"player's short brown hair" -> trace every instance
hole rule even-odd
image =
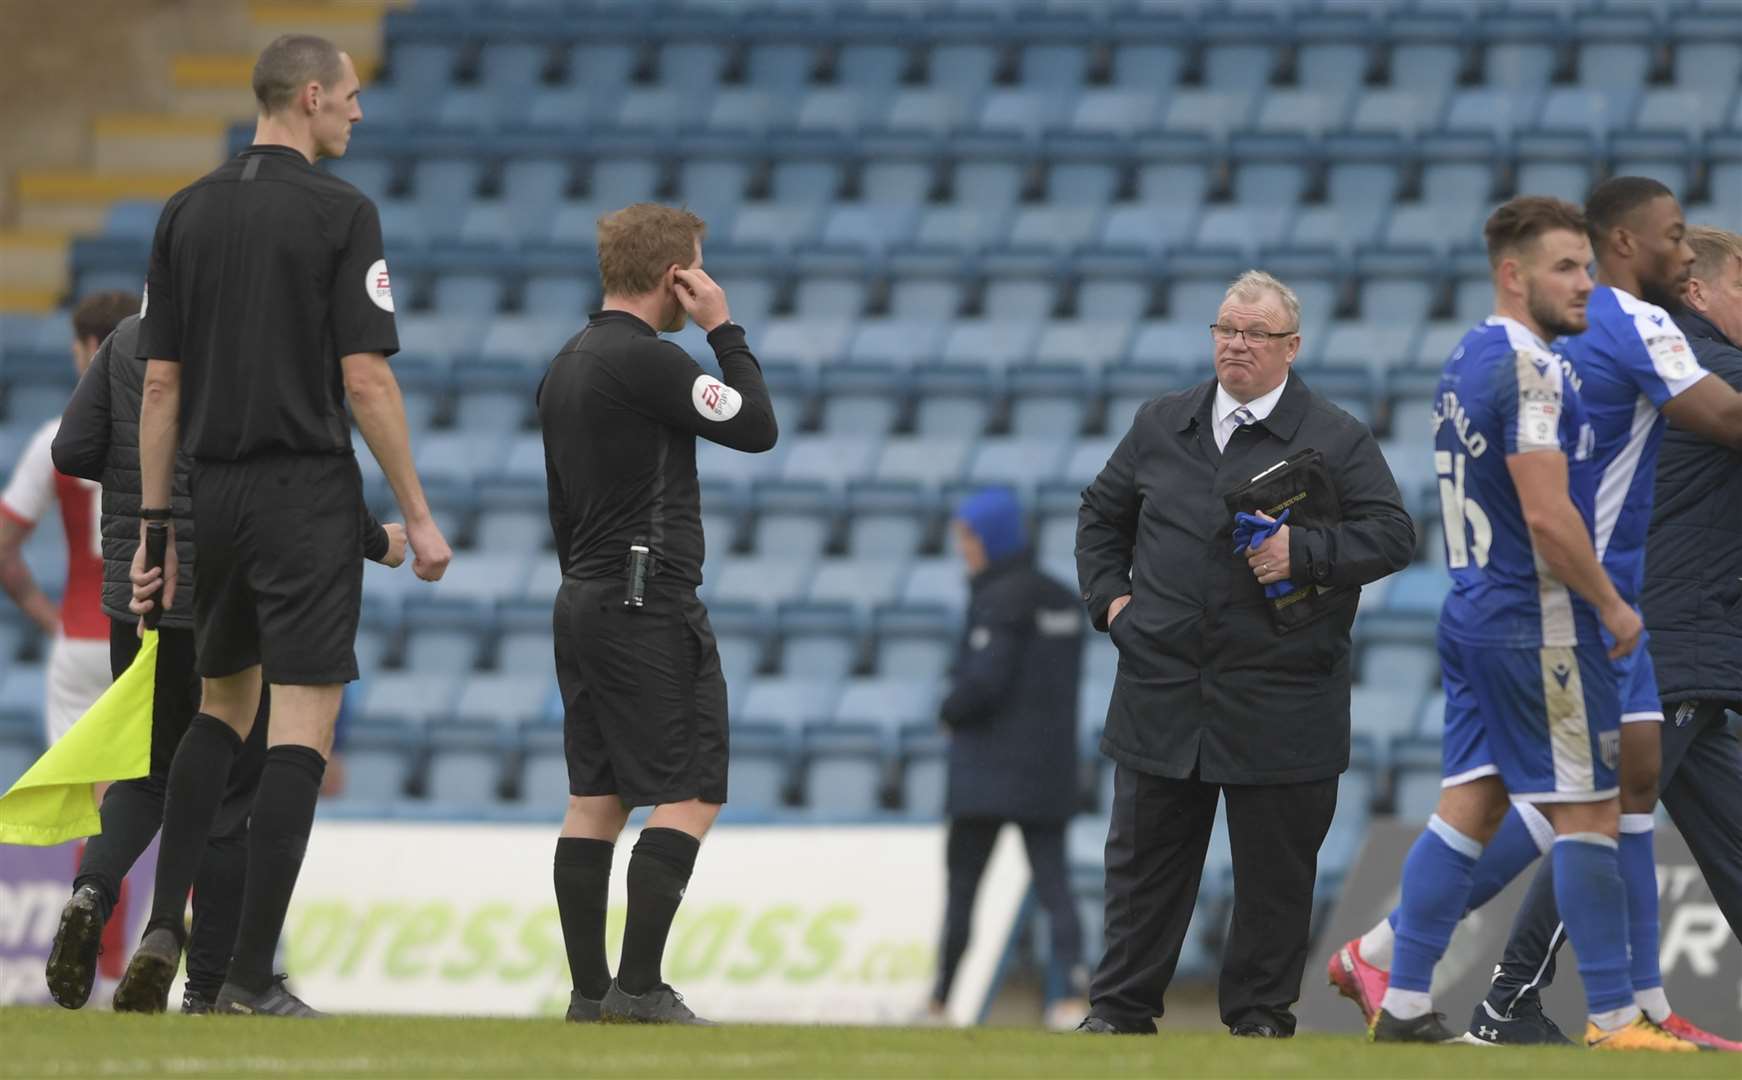
[[[1690,226],[1687,230],[1686,239],[1696,256],[1691,272],[1691,276],[1708,282],[1726,270],[1730,259],[1742,261],[1742,236],[1726,230],[1704,226]]]
[[[94,339],[100,342],[106,339],[123,319],[139,312],[141,296],[117,290],[92,293],[75,305],[71,318],[74,334],[78,340]]]
[[[315,35],[294,34],[277,37],[260,54],[252,72],[252,87],[261,112],[269,115],[284,110],[311,81],[330,88],[340,81],[344,73],[341,52],[333,42]]]
[[[1552,231],[1565,230],[1583,236],[1587,234],[1587,224],[1583,211],[1575,204],[1555,197],[1526,195],[1516,197],[1498,207],[1487,220],[1484,227],[1484,235],[1491,266],[1497,267],[1506,256],[1516,254],[1527,244]]]
[[[604,293],[625,296],[641,295],[658,288],[667,269],[673,265],[688,268],[695,262],[695,245],[706,233],[706,223],[689,209],[650,203],[637,203],[601,217],[597,223],[598,260]]]

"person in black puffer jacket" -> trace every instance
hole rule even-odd
[[[88,841],[51,950],[46,975],[52,995],[65,1008],[80,1008],[87,1000],[94,980],[100,935],[122,896],[125,877],[161,825],[167,774],[177,746],[199,706],[202,685],[196,672],[192,614],[196,557],[187,458],[178,454],[172,501],[181,581],[171,608],[160,618],[149,775],[112,784],[100,808],[102,833]],[[138,432],[145,364],[135,358],[140,319],[134,314],[123,320],[99,349],[66,408],[52,451],[56,468],[66,474],[100,482],[102,488],[103,608],[111,621],[110,664],[115,677],[131,665],[139,649],[138,616],[131,612],[131,566],[137,544],[141,489]],[[183,1012],[207,1012],[223,982],[237,931],[246,858],[247,821],[265,755],[268,703],[263,693],[259,715],[232,770],[225,801],[211,833],[194,888],[194,921]],[[364,508],[365,557],[394,567],[404,559],[404,529],[398,524],[383,526]]]

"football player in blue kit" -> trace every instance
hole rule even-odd
[[[1556,343],[1577,379],[1595,438],[1593,458],[1598,478],[1593,522],[1595,550],[1621,597],[1638,610],[1656,461],[1666,417],[1705,439],[1742,447],[1742,394],[1703,370],[1665,307],[1675,307],[1693,261],[1680,206],[1669,188],[1647,177],[1616,177],[1593,189],[1585,211],[1602,279],[1587,303],[1588,329]],[[1653,813],[1659,789],[1661,704],[1648,650],[1642,647],[1615,663],[1621,705],[1619,858],[1629,925],[1629,971],[1636,1002],[1651,1025],[1700,1049],[1735,1049],[1737,1045],[1699,1028],[1670,1009],[1659,969],[1657,880],[1652,838]],[[1541,1008],[1539,990],[1553,976],[1552,956],[1570,933],[1556,902],[1555,863],[1547,860],[1533,884],[1491,991],[1476,1007],[1466,1039],[1488,1043],[1567,1042]],[[1472,909],[1499,890],[1552,843],[1552,830],[1538,808],[1518,800],[1475,869]],[[1384,984],[1398,922],[1394,915],[1332,958],[1332,982],[1369,1011],[1368,1002]]]
[[[1404,862],[1389,983],[1371,1020],[1370,1035],[1377,1042],[1459,1042],[1434,1009],[1429,991],[1434,968],[1471,901],[1477,862],[1516,799],[1538,807],[1552,828],[1560,907],[1575,941],[1589,1005],[1588,1045],[1614,1050],[1692,1050],[1643,1019],[1629,978],[1626,909],[1617,849],[1621,699],[1614,661],[1637,650],[1643,621],[1605,572],[1593,544],[1599,492],[1595,435],[1581,399],[1579,375],[1547,346],[1547,339],[1585,331],[1591,249],[1580,209],[1557,199],[1522,196],[1495,210],[1485,229],[1496,292],[1496,314],[1467,334],[1446,364],[1435,409],[1434,459],[1440,479],[1447,561],[1454,585],[1440,616],[1439,647],[1447,697],[1442,794],[1438,808]]]

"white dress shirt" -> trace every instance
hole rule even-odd
[[[1266,419],[1274,409],[1288,383],[1286,375],[1284,381],[1271,391],[1249,402],[1243,404],[1232,397],[1218,382],[1213,412],[1213,434],[1219,451],[1224,451],[1233,432],[1245,424]],[[1250,419],[1236,416],[1244,408],[1250,415]]]

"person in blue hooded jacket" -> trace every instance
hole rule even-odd
[[[940,1014],[967,946],[975,895],[1000,830],[1008,821],[1020,825],[1033,878],[1033,888],[1051,929],[1050,997],[1057,1015],[1080,1016],[1086,986],[1080,921],[1071,897],[1065,850],[1065,826],[1077,808],[1076,730],[1083,619],[1075,591],[1034,567],[1016,494],[1004,487],[974,492],[959,505],[953,525],[956,544],[970,576],[969,612],[940,717],[951,733],[946,804],[948,885],[945,924],[931,1006]]]

